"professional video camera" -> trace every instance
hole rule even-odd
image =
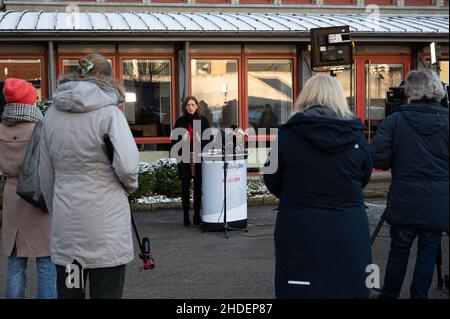
[[[404,88],[404,84],[403,82],[397,87],[389,87],[389,92],[388,90],[386,94],[385,109],[385,117],[386,117],[393,113],[397,111],[401,105],[406,104],[408,98],[405,93]]]
[[[446,96],[441,100],[440,104],[444,107],[449,108],[450,103],[449,98],[450,94],[449,89],[449,84],[442,82],[442,83],[444,87],[446,92]]]
[[[408,103],[408,98],[405,93],[404,88],[404,84],[403,82],[397,87],[390,87],[386,93],[385,110],[385,117],[397,111],[401,105]],[[449,108],[449,85],[443,82],[441,82],[446,92],[446,95],[440,102],[441,105],[446,108]]]

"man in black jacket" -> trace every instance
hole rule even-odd
[[[409,72],[404,91],[410,100],[410,104],[403,105],[398,110],[382,122],[374,138],[372,145],[374,167],[385,170],[391,169],[392,177],[387,205],[387,220],[390,225],[391,243],[384,284],[380,298],[398,298],[406,272],[411,245],[418,236],[418,246],[416,263],[410,293],[411,299],[426,299],[432,282],[437,251],[443,231],[448,231],[449,215],[449,111],[438,103],[446,94],[437,74],[430,69]]]

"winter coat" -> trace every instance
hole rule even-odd
[[[449,225],[449,111],[437,102],[427,101],[418,101],[411,104],[401,106],[398,111],[385,119],[380,125],[375,135],[371,146],[373,151],[374,167],[381,169],[391,169],[392,178],[387,205],[387,222],[393,226],[411,226],[433,231],[448,231]]]
[[[280,203],[275,232],[276,273],[275,280],[277,298],[304,298],[309,299],[340,298],[369,298],[369,290],[365,285],[367,265],[371,264],[371,252],[368,219],[365,209],[362,190],[370,179],[372,164],[368,146],[362,134],[363,124],[359,119],[345,119],[328,116],[326,107],[314,106],[302,113],[297,113],[280,129],[278,137],[278,170],[273,174],[263,176],[269,190],[280,199]]]
[[[202,136],[206,129],[210,128],[210,124],[208,120],[204,116],[200,115],[199,117],[194,117],[188,114],[189,115],[184,115],[177,119],[174,128],[183,128],[188,130],[188,126],[189,122],[193,127],[193,120],[200,120],[201,130]],[[178,173],[179,179],[188,179],[192,178],[191,165],[190,163],[179,162],[177,165],[178,167]],[[202,163],[195,163],[195,176],[201,179],[202,173]],[[200,144],[201,145],[201,149],[208,144],[210,140],[206,141],[202,140]],[[178,142],[183,138],[180,136],[175,139],[173,144]],[[190,149],[192,153],[193,150],[193,144],[191,140],[191,144]],[[178,154],[181,156],[181,149]]]
[[[76,260],[85,268],[97,268],[112,267],[130,262],[133,258],[133,248],[130,209],[127,196],[138,188],[138,176],[139,154],[125,117],[118,107],[119,94],[117,90],[101,82],[89,79],[75,80],[61,83],[53,97],[54,105],[46,114],[41,140],[41,150],[40,173],[42,190],[48,207],[53,216],[52,233],[52,259],[54,263],[64,266]],[[104,141],[104,133],[109,134],[114,148],[114,158],[111,165]]]
[[[4,191],[3,204],[2,233],[2,253],[10,257],[15,244],[16,248],[16,255],[19,257],[39,257],[50,256],[51,217],[48,213],[37,208],[28,203],[16,195],[17,178],[22,171],[22,166],[28,144],[34,129],[35,123],[26,122],[11,126],[0,124],[0,170],[7,178]]]

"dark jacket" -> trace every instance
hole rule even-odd
[[[183,128],[188,130],[188,126],[189,122],[193,127],[193,120],[200,120],[201,128],[201,132],[202,136],[206,129],[210,128],[210,124],[208,120],[202,115],[197,116],[193,116],[188,114],[184,115],[177,119],[174,128]],[[192,178],[191,169],[191,164],[189,163],[180,162],[178,165],[178,174],[180,179],[188,179]],[[201,163],[197,163],[195,166],[195,176],[201,178],[202,169]],[[172,145],[174,145],[183,138],[180,136],[172,140]],[[202,140],[201,143],[201,150],[208,144],[210,140],[206,141]],[[194,141],[190,140],[190,151],[193,152],[193,142]],[[181,156],[181,149],[178,154]]]
[[[279,148],[279,162],[278,171],[274,174],[264,176],[265,183],[271,192],[281,199],[275,233],[276,263],[276,274],[275,281],[277,298],[369,298],[369,291],[365,284],[366,275],[365,270],[367,265],[371,263],[370,239],[368,221],[363,201],[362,189],[369,181],[372,168],[371,158],[368,146],[362,135],[363,125],[359,119],[351,119],[347,120],[329,117],[313,108],[309,111],[295,114],[281,129],[278,136]],[[294,282],[306,282],[311,285],[301,285]]]
[[[391,168],[392,178],[387,205],[388,223],[393,226],[409,226],[438,231],[448,231],[449,215],[449,111],[437,102],[425,101],[418,102],[401,106],[397,112],[388,117],[381,123],[373,140],[372,147],[374,163],[374,167],[385,170]]]

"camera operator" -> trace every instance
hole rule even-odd
[[[405,83],[405,92],[411,103],[402,105],[399,110],[384,120],[379,127],[372,144],[374,167],[383,170],[391,169],[392,177],[387,205],[387,221],[390,225],[391,244],[383,288],[379,298],[398,298],[406,272],[411,245],[418,236],[418,247],[413,279],[410,289],[410,299],[426,299],[432,282],[437,251],[443,231],[448,231],[449,215],[449,127],[448,110],[440,104],[446,93],[437,74],[433,70],[425,69],[410,72]]]

